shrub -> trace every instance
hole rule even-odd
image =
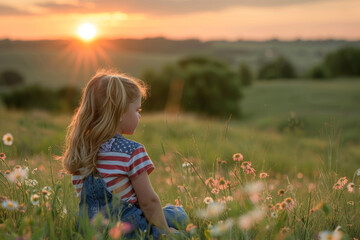
[[[39,109],[51,111],[69,112],[74,110],[77,105],[81,95],[79,90],[75,88],[71,87],[64,87],[58,90],[54,90],[43,87],[39,85],[31,85],[23,88],[15,90],[9,93],[3,95],[3,101],[7,108],[14,108],[27,110],[32,109]]]
[[[5,70],[7,71],[3,71],[0,76],[0,85],[9,86],[14,86],[22,84],[25,82],[24,78],[19,72],[12,70]]]
[[[283,57],[279,57],[275,60],[270,62],[268,62],[261,66],[260,71],[259,69],[259,74],[258,78],[261,79],[271,79],[290,78],[294,78],[296,77],[295,70],[291,62],[286,59]]]

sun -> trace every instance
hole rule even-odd
[[[96,29],[93,24],[88,23],[84,23],[86,24],[82,24],[78,29],[78,33],[81,38],[85,40],[90,40],[94,38],[96,34]]]

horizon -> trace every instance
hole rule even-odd
[[[276,38],[254,39],[241,39],[243,38],[235,39],[211,39],[205,40],[198,38],[173,38],[162,36],[154,36],[152,37],[145,37],[141,38],[129,37],[107,38],[97,38],[90,41],[84,41],[81,39],[75,37],[71,38],[57,38],[49,39],[45,38],[23,39],[1,38],[0,37],[0,41],[24,42],[30,42],[53,41],[75,41],[82,42],[85,44],[91,44],[100,41],[105,41],[128,40],[147,40],[162,39],[170,41],[188,41],[193,40],[205,43],[206,42],[215,42],[219,41],[224,42],[269,42],[273,41],[286,42],[294,42],[298,41],[307,42],[312,42],[333,41],[356,42],[360,42],[360,38],[355,39],[337,38],[310,38],[306,39],[304,38],[288,39]]]

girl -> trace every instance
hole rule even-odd
[[[73,117],[68,129],[64,153],[62,157],[65,169],[72,175],[72,182],[80,199],[79,208],[80,219],[92,219],[96,214],[101,212],[107,217],[132,224],[133,231],[125,235],[125,238],[133,238],[146,235],[158,240],[162,235],[175,233],[179,236],[184,236],[180,231],[185,229],[187,224],[187,216],[182,208],[170,205],[162,209],[159,198],[153,189],[148,176],[155,168],[143,145],[131,140],[126,139],[123,135],[132,135],[137,127],[140,118],[141,100],[146,97],[146,85],[140,80],[108,71],[99,71],[88,83],[84,89],[80,105]]]

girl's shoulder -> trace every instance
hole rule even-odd
[[[124,153],[130,155],[137,149],[141,147],[143,147],[143,145],[139,143],[132,140],[127,139],[124,137],[120,135],[116,134],[116,135],[106,142],[101,145],[99,151],[99,153],[110,152],[119,152]]]

